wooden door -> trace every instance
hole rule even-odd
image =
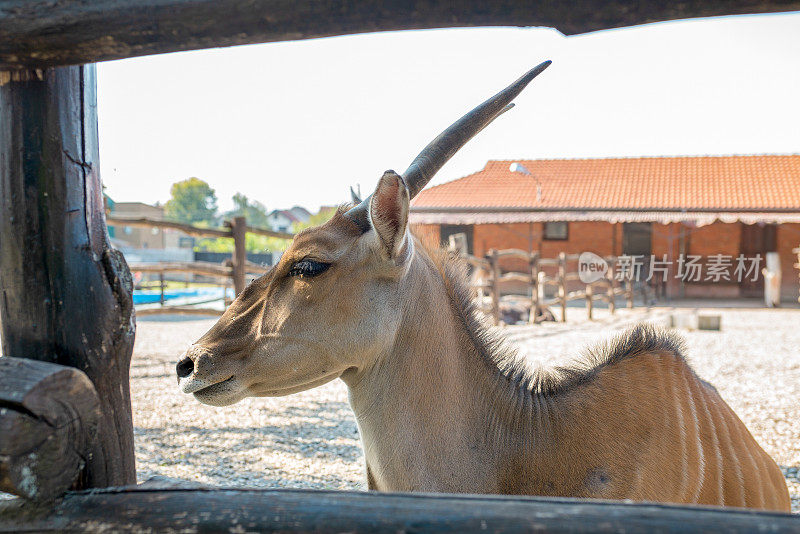
[[[773,224],[747,224],[741,223],[740,253],[746,258],[748,268],[750,264],[750,260],[760,254],[761,259],[758,269],[758,273],[754,281],[752,272],[740,282],[740,294],[744,297],[762,297],[764,293],[764,287],[763,276],[760,271],[765,265],[766,253],[776,251],[776,234],[777,226]],[[737,260],[734,258],[734,268]]]

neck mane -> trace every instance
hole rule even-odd
[[[472,290],[469,286],[465,262],[441,249],[419,247],[438,271],[447,294],[449,307],[458,329],[464,333],[466,342],[463,348],[473,356],[503,384],[507,386],[508,392],[523,397],[541,396],[554,397],[592,379],[600,368],[613,362],[603,356],[603,351],[589,351],[583,359],[572,366],[544,368],[540,366],[534,366],[514,349],[507,345],[501,333],[487,323],[479,309]]]
[[[507,345],[503,336],[497,329],[489,325],[480,311],[468,282],[466,263],[444,249],[421,246],[416,247],[438,271],[447,294],[450,309],[458,327],[466,335],[467,345],[463,348],[473,355],[517,398],[534,397],[552,399],[570,393],[581,386],[592,382],[603,369],[643,353],[664,351],[681,355],[684,350],[682,341],[674,336],[659,332],[647,325],[639,325],[610,341],[585,350],[581,356],[568,365],[544,367],[532,364],[516,350]]]

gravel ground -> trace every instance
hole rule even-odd
[[[363,461],[355,423],[349,408],[345,385],[338,380],[317,389],[287,397],[248,399],[227,408],[205,407],[177,390],[173,366],[183,350],[214,324],[215,318],[141,317],[131,370],[138,479],[142,481],[156,475],[194,480],[210,484],[308,488],[363,489]],[[705,308],[701,311],[722,315],[722,332],[679,330],[688,342],[688,358],[699,375],[714,384],[764,448],[780,464],[789,484],[795,514],[800,511],[800,332],[800,309],[779,309]],[[550,362],[572,358],[584,347],[595,343],[638,321],[650,321],[664,325],[671,313],[687,316],[695,309],[684,304],[679,308],[622,310],[612,318],[604,309],[596,312],[597,321],[587,322],[583,309],[569,309],[569,322],[505,328],[510,341],[531,357]]]

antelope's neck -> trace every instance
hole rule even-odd
[[[404,313],[394,346],[357,384],[350,387],[350,399],[361,433],[371,484],[375,489],[395,491],[427,491],[489,493],[502,492],[500,471],[509,465],[509,454],[515,455],[535,447],[535,438],[514,443],[514,435],[533,437],[536,424],[535,402],[518,403],[516,390],[499,367],[476,346],[466,324],[459,316],[438,273],[427,267],[424,262],[408,276]]]

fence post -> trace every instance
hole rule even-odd
[[[593,319],[593,286],[587,283],[585,292],[586,294],[586,300],[588,316],[588,319],[591,320]]]
[[[162,272],[159,272],[160,294],[160,305],[163,307],[165,304],[165,286],[164,271],[160,271]]]
[[[539,313],[540,302],[539,297],[539,253],[537,251],[531,255],[530,264],[531,286],[531,303],[529,317],[529,324],[535,324],[535,320]]]
[[[245,217],[240,216],[234,218],[231,224],[231,231],[234,242],[234,250],[232,260],[232,273],[235,295],[238,296],[244,289],[246,285],[246,240],[247,226]]]
[[[558,296],[560,301],[561,311],[561,322],[566,322],[566,308],[567,302],[566,293],[566,253],[563,251],[559,253],[558,260],[559,261],[558,268]]]
[[[116,486],[136,483],[129,373],[135,330],[132,296],[133,282],[124,256],[110,245],[106,228],[105,209],[99,169],[95,65],[50,68],[0,85],[0,236],[0,307],[3,357],[19,356],[78,368],[89,377],[99,396],[100,420],[76,488]]]
[[[491,297],[492,301],[492,312],[494,324],[498,325],[500,321],[499,298],[499,279],[500,273],[498,252],[493,248],[489,253],[487,258],[490,262],[491,278],[491,289],[492,293]]]
[[[615,267],[615,258],[611,257],[608,261],[608,268],[606,275],[608,282],[607,294],[609,310],[612,315],[615,314],[616,309],[615,300],[616,295],[615,292],[615,288],[616,280],[614,275]]]
[[[633,292],[632,281],[626,278],[625,283],[625,295],[627,303],[627,309],[633,309]]]
[[[539,270],[537,277],[537,281],[538,301],[540,304],[540,309],[543,314],[544,310],[541,304],[545,300],[546,273],[542,270]]]

